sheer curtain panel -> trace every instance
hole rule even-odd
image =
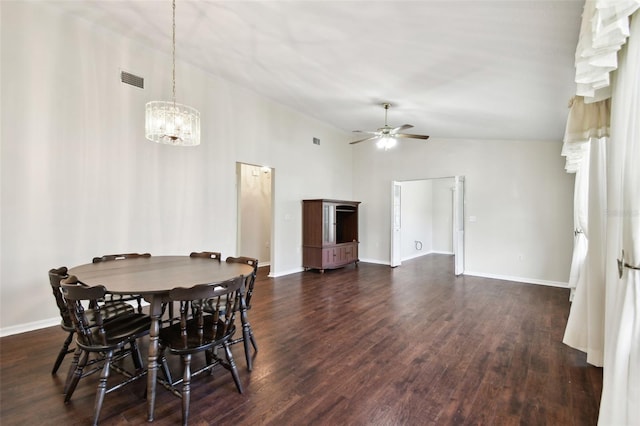
[[[640,25],[640,13],[636,11],[631,20],[631,36],[620,56],[620,67],[614,78],[612,100],[611,143],[609,150],[607,222],[607,265],[604,366],[603,371],[603,388],[599,420],[599,425],[640,425],[640,270],[633,267],[640,267]]]
[[[574,249],[574,258],[577,262],[578,278],[563,340],[563,343],[587,353],[587,362],[596,366],[603,366],[604,338],[604,317],[605,273],[604,250],[606,227],[605,213],[606,201],[606,149],[609,138],[599,138],[588,141],[589,155],[585,158],[586,166],[578,172],[587,172],[580,176],[585,182],[576,182],[575,191],[586,191],[586,194],[578,194],[584,203],[574,207],[584,209],[583,218],[586,225],[583,229],[582,238],[583,247],[576,245]],[[575,253],[581,249],[585,249],[584,253]],[[583,255],[583,259],[575,258],[579,254]]]
[[[567,157],[566,168],[568,172],[577,172],[575,202],[576,231],[585,222],[584,239],[576,239],[570,280],[576,287],[563,342],[587,352],[587,362],[603,366],[603,388],[598,423],[602,426],[640,425],[640,272],[636,268],[640,267],[640,17],[640,0],[586,0],[576,54],[576,94],[567,124],[563,154]],[[604,124],[597,121],[607,115],[604,107],[610,97],[610,122],[608,136]]]

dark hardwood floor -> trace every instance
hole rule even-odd
[[[192,385],[190,425],[596,425],[602,382],[602,370],[586,364],[585,355],[561,343],[569,309],[568,290],[557,288],[472,277],[453,277],[451,256],[431,255],[406,262],[399,268],[364,263],[324,273],[304,272],[270,280],[262,269],[256,285],[250,318],[259,347],[252,373],[247,372],[241,344],[232,348],[246,393],[239,395],[227,370],[216,370],[214,376],[199,376]],[[63,404],[62,387],[71,356],[66,358],[56,376],[49,371],[65,335],[58,326],[0,339],[0,421],[1,425],[89,424],[92,417],[97,375],[82,379],[69,405]],[[146,424],[145,383],[137,382],[106,396],[100,420],[101,425]],[[180,400],[159,386],[155,425],[177,425],[181,418]],[[43,271],[43,291],[48,291],[47,272]]]

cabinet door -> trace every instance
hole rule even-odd
[[[336,261],[336,252],[335,248],[326,248],[322,249],[322,267],[330,267],[334,265]]]
[[[352,244],[350,244],[344,247],[344,262],[350,262],[354,260],[355,259],[355,255],[354,250],[355,252],[355,246]]]
[[[323,244],[335,244],[336,239],[336,235],[335,228],[336,220],[335,205],[328,203],[323,203]]]

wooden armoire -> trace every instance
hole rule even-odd
[[[356,201],[333,200],[329,199],[310,199],[303,201],[303,266],[305,270],[312,269],[319,269],[322,273],[326,269],[338,268],[353,263],[358,264],[358,209],[360,202]]]

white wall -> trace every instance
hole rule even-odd
[[[432,252],[433,220],[432,183],[430,180],[421,180],[419,181],[401,182],[401,260],[405,260],[417,257]],[[416,244],[416,240],[420,242],[421,246]]]
[[[453,254],[453,200],[452,189],[455,185],[454,178],[431,179],[432,184],[433,230],[432,251],[438,253]]]
[[[379,151],[371,144],[354,145],[353,164],[354,193],[362,203],[360,211],[360,257],[362,261],[389,263],[390,180],[400,181],[449,176],[465,176],[465,255],[466,273],[486,276],[557,285],[567,285],[573,241],[572,225],[573,175],[565,174],[560,141],[450,140],[432,138],[427,141],[404,140],[393,150]],[[469,222],[469,216],[476,216],[476,222]]]
[[[399,182],[402,188],[401,203],[401,260],[407,260],[432,253],[438,253],[453,254],[452,225],[453,214],[452,193],[451,189],[454,185],[454,177],[444,178],[428,179]]]
[[[186,254],[193,250],[219,250],[226,256],[236,253],[236,162],[268,165],[277,171],[274,200],[272,273],[276,275],[301,270],[301,199],[309,198],[352,199],[349,135],[222,80],[178,60],[177,67],[177,100],[200,110],[202,119],[202,145],[191,148],[179,148],[151,143],[144,138],[144,106],[147,101],[171,99],[171,57],[62,14],[44,2],[1,2],[1,19],[1,245],[0,332],[5,333],[45,324],[57,315],[46,276],[49,268],[87,263],[95,255],[126,251],[148,251],[155,255]],[[144,90],[120,83],[120,69],[145,77]],[[320,147],[312,143],[313,136],[322,139]],[[293,159],[313,158],[307,162]]]

